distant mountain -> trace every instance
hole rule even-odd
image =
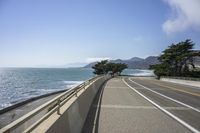
[[[89,64],[85,66],[83,67],[85,68],[91,68],[98,62],[93,62]]]
[[[150,56],[146,58],[145,59],[137,57],[134,57],[130,59],[126,60],[116,59],[118,60],[110,60],[110,62],[117,63],[124,63],[128,65],[128,68],[135,69],[148,69],[150,65],[158,64],[159,62],[156,56]],[[85,68],[90,68],[96,64],[98,62],[93,62],[85,66]]]
[[[138,57],[134,57],[130,59],[128,60],[130,61],[143,61],[144,59]]]
[[[110,62],[117,63],[124,63],[128,65],[128,68],[135,69],[148,69],[150,65],[159,64],[159,62],[157,58],[159,57],[156,56],[150,56],[146,58],[145,59],[137,57],[134,57],[130,59],[126,60],[117,59],[115,60],[110,60]],[[194,64],[199,67],[200,67],[200,57],[196,57],[194,60]],[[85,68],[90,68],[96,64],[98,62],[93,62],[85,66]]]

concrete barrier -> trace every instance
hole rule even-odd
[[[86,89],[79,92],[77,98],[76,96],[72,97],[69,101],[62,106],[60,110],[61,114],[53,113],[49,118],[44,121],[31,132],[38,133],[46,132],[49,133],[56,133],[54,132],[63,133],[81,133],[81,131],[85,121],[91,105],[93,101],[93,100],[96,95],[98,91],[104,83],[105,81],[109,79],[108,75],[97,79],[92,83],[86,87]]]
[[[200,87],[200,81],[192,81],[188,80],[176,79],[164,78],[159,79],[162,81],[165,81],[175,83],[186,85],[197,87]]]

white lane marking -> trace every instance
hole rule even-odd
[[[190,130],[195,133],[200,133],[200,131],[199,131],[187,123],[171,113],[165,109],[163,108],[162,107],[151,100],[135,89],[131,86],[123,79],[122,79],[125,84],[131,89],[137,93],[145,99],[151,103],[165,113],[177,121]]]
[[[179,101],[171,98],[167,96],[153,90],[148,88],[147,87],[140,84],[136,82],[129,78],[130,81],[148,90],[161,96],[166,98],[167,99],[168,99],[182,105],[186,107],[190,108],[199,113],[200,113],[200,110],[189,105]]]
[[[111,86],[113,87],[109,86],[106,86],[106,88],[114,88],[125,89],[129,89],[126,87],[115,87]]]
[[[98,107],[105,108],[109,108],[122,109],[158,109],[156,107],[152,106],[135,106],[121,105],[103,105],[97,106],[99,105],[95,105],[92,107]]]
[[[105,104],[107,105],[93,105],[93,107],[97,108],[101,107],[99,108],[105,108],[120,109],[159,109],[154,106],[136,106],[122,105],[109,105]],[[191,110],[189,108],[183,107],[163,107],[164,109],[171,110]]]
[[[163,107],[164,109],[171,110],[192,110],[190,108],[184,107]]]

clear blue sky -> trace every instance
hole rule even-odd
[[[178,42],[190,38],[196,43],[195,49],[200,49],[200,18],[198,13],[200,12],[200,0],[185,0],[181,2],[178,0],[0,0],[0,66],[3,67],[11,66],[22,67],[32,67],[39,66],[43,67],[48,66],[61,66],[70,63],[86,63],[101,58],[118,59],[116,58],[127,59],[135,56],[140,57],[146,57],[150,55],[159,55],[169,44]]]

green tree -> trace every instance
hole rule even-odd
[[[169,66],[166,64],[161,64],[163,63],[159,64],[158,64],[150,66],[151,67],[149,68],[154,70],[154,74],[158,76],[157,77],[159,80],[161,76],[169,76],[170,70],[169,71]]]
[[[115,74],[120,75],[123,70],[127,68],[127,65],[122,63],[115,63],[109,62],[109,64],[107,60],[102,60],[104,61],[101,61],[96,64],[92,67],[94,70],[94,72],[92,73],[99,75],[104,74],[108,74],[108,73],[112,75],[113,77]]]
[[[168,48],[164,50],[159,58],[160,64],[152,66],[151,65],[152,70],[153,68],[155,73],[158,77],[161,76],[190,76],[191,72],[195,67],[194,62],[194,57],[199,56],[200,56],[200,53],[197,51],[193,50],[194,44],[190,39],[185,40],[185,41],[170,45]]]
[[[123,70],[127,68],[127,65],[123,63],[108,63],[107,66],[107,72],[108,72],[113,76],[116,74],[120,75]]]
[[[92,67],[94,70],[94,72],[92,73],[99,75],[108,73],[107,72],[106,68],[107,70],[107,66],[108,60],[104,60],[102,61],[96,63],[98,64],[96,64]]]

